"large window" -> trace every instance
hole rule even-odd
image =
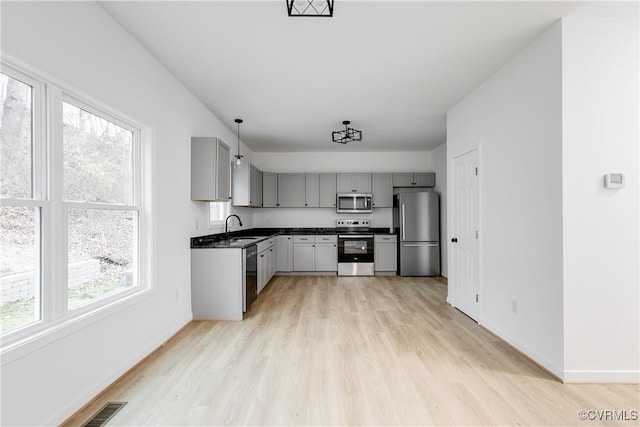
[[[137,131],[88,111],[88,107],[80,107],[70,102],[63,102],[63,194],[67,231],[67,262],[68,308],[73,308],[137,285],[138,279],[136,264],[137,249],[138,211],[136,200],[137,194],[134,173]]]
[[[97,309],[143,289],[140,268],[140,232],[144,216],[141,201],[141,133],[140,128],[53,85],[36,80],[3,64],[0,82],[2,110],[0,114],[0,277],[1,283],[0,316],[0,334],[6,336],[28,336],[33,328],[43,328],[52,322]]]

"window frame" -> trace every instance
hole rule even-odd
[[[47,128],[46,103],[46,91],[47,87],[44,81],[9,64],[2,62],[0,72],[31,87],[32,116],[31,121],[31,198],[9,197],[0,196],[0,205],[10,207],[27,207],[39,210],[35,223],[39,257],[36,273],[38,280],[38,287],[34,289],[35,297],[35,311],[39,313],[38,319],[14,330],[5,333],[2,337],[8,337],[23,330],[36,328],[47,320],[51,315],[51,296],[49,292],[45,292],[50,276],[49,251],[46,238],[50,232],[50,206],[47,188],[47,177],[48,155],[45,137]]]
[[[61,306],[66,313],[82,313],[91,311],[103,305],[111,303],[129,295],[137,293],[142,285],[140,263],[140,252],[141,208],[140,203],[142,190],[141,185],[141,174],[140,151],[141,129],[108,112],[89,104],[80,98],[67,92],[62,92],[59,106],[62,111],[64,102],[132,132],[133,139],[132,144],[132,167],[133,171],[132,180],[132,195],[131,204],[66,200],[63,191],[60,197],[62,208],[62,254],[63,260],[62,264],[66,267],[62,273],[62,282],[65,287],[60,291],[64,296]],[[71,209],[85,209],[127,211],[135,211],[137,220],[134,229],[134,256],[135,286],[89,302],[73,308],[68,307],[68,214]],[[58,164],[59,168],[60,189],[64,188],[64,177],[63,164]],[[64,152],[64,139],[62,136],[58,144],[62,153]]]
[[[153,244],[152,196],[153,156],[153,135],[150,128],[81,92],[33,68],[16,58],[3,54],[0,58],[0,72],[33,86],[33,134],[32,199],[0,198],[0,204],[10,206],[40,207],[40,320],[0,335],[0,360],[5,364],[38,347],[68,334],[84,326],[149,297],[156,292],[152,284],[152,272],[155,255]],[[83,207],[89,208],[127,210],[133,207],[137,217],[137,229],[135,233],[134,255],[137,278],[136,286],[68,310],[67,277],[67,212],[70,207]],[[133,163],[133,205],[67,202],[63,197],[63,101],[73,105],[134,132]],[[35,87],[32,83],[38,86],[37,103]]]

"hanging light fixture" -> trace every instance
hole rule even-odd
[[[235,161],[235,166],[240,167],[242,163],[241,158],[242,160],[243,155],[240,155],[240,124],[244,121],[241,119],[234,119],[237,124],[237,155],[234,156],[236,160]]]
[[[348,127],[351,121],[346,120],[342,122],[345,126],[345,130],[335,131],[332,132],[332,136],[333,142],[344,144],[355,141],[362,141],[362,131],[358,130]]]
[[[334,0],[286,0],[288,13],[289,17],[300,16],[323,17],[333,17],[333,12]]]

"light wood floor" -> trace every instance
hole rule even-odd
[[[580,410],[627,410],[628,419],[639,407],[639,385],[563,385],[516,351],[446,303],[446,283],[440,279],[384,277],[362,278],[341,278],[325,276],[276,276],[260,295],[246,320],[239,322],[193,322],[167,344],[70,421],[68,425],[81,425],[107,401],[128,401],[128,405],[110,421],[110,425],[560,425],[638,425],[638,421],[582,421],[577,417]]]

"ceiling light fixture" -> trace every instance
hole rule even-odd
[[[237,155],[234,156],[236,160],[235,161],[235,166],[240,167],[242,163],[241,159],[244,156],[240,155],[240,124],[244,121],[241,119],[234,119],[237,124]]]
[[[295,16],[328,17],[333,17],[333,6],[334,0],[286,0],[287,4],[288,16],[292,17]]]
[[[351,121],[346,120],[342,122],[345,125],[345,129],[340,131],[333,131],[332,136],[333,142],[344,144],[355,141],[362,141],[362,131],[358,130],[348,127]]]

